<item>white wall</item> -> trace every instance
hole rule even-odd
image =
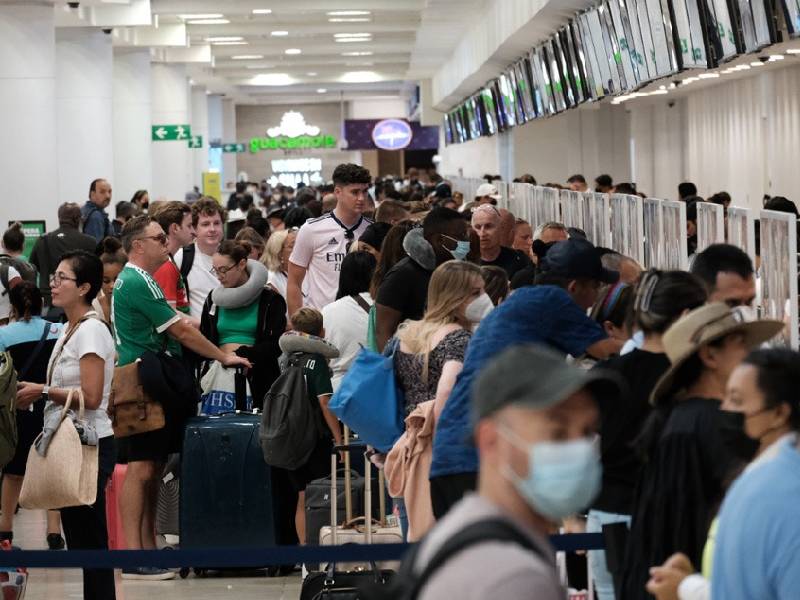
[[[374,98],[372,99],[366,99],[354,100],[349,103],[346,113],[348,119],[374,119],[397,118],[407,118],[407,104],[404,98]]]
[[[464,177],[481,177],[485,174],[499,174],[500,170],[497,145],[497,136],[485,137],[462,144],[454,144],[445,147],[441,133],[440,148],[439,154],[442,159],[437,170],[444,175],[460,175]]]

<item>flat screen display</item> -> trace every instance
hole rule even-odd
[[[469,129],[469,135],[470,139],[476,139],[481,136],[480,126],[478,116],[476,113],[476,103],[474,97],[466,99],[464,106],[466,111],[467,121]]]
[[[636,0],[635,5],[643,41],[645,57],[651,79],[661,78],[675,73],[678,69],[677,57],[675,52],[672,21],[669,16],[669,10],[664,0]],[[632,5],[628,5],[630,10]]]
[[[503,116],[507,127],[512,127],[516,125],[516,117],[514,105],[514,93],[512,85],[506,73],[502,73],[499,79],[501,100]]]
[[[450,115],[446,114],[443,119],[443,126],[445,138],[445,144],[450,145],[454,143],[453,132],[451,124]]]
[[[469,140],[467,129],[465,125],[465,121],[463,112],[463,105],[457,108],[454,112],[454,119],[456,127],[457,137],[460,144]]]
[[[567,109],[567,105],[564,94],[564,90],[560,72],[561,66],[557,57],[554,41],[552,39],[545,44],[543,50],[543,54],[547,71],[550,79],[550,89],[554,100],[555,112],[561,112]]]
[[[622,57],[616,40],[616,36],[611,16],[606,3],[604,3],[597,8],[596,12],[598,17],[599,29],[605,54],[609,67],[611,79],[615,92],[619,93],[629,91],[622,66]]]
[[[707,18],[708,45],[713,55],[714,64],[719,64],[731,60],[740,53],[740,49],[737,45],[737,38],[727,0],[704,0]]]
[[[673,9],[675,31],[678,45],[677,52],[681,68],[685,69],[700,68],[704,69],[710,67],[706,49],[706,44],[697,0],[676,0],[672,3]]]
[[[600,99],[614,91],[609,88],[610,80],[610,74],[602,44],[602,37],[595,39],[589,21],[597,17],[595,10],[590,13],[585,13],[578,16],[577,20],[579,27],[581,44],[583,48],[585,60],[587,67],[587,77],[591,96],[595,99]]]
[[[500,90],[500,83],[499,79],[495,79],[491,86],[491,89],[493,96],[496,113],[496,116],[498,131],[504,131],[510,127],[505,118],[502,101],[502,96]]]
[[[561,88],[566,108],[574,107],[577,105],[571,80],[570,73],[565,52],[562,46],[562,39],[557,35],[551,40],[551,44],[553,51],[553,59],[556,66],[561,83]]]
[[[639,76],[637,65],[635,61],[637,52],[627,14],[627,10],[621,0],[611,0],[607,3],[613,29],[609,29],[610,36],[613,31],[613,38],[615,45],[615,56],[622,70],[627,89],[633,90],[638,87],[642,81]]]
[[[638,16],[636,0],[622,0],[624,4],[621,14],[626,28],[630,31],[629,48],[629,53],[640,84],[643,84],[651,80],[656,78],[654,71],[651,69],[647,59],[647,55],[651,50],[651,45],[646,45],[644,41],[644,36]]]
[[[506,74],[508,81],[510,92],[510,99],[512,108],[514,112],[514,118],[517,125],[523,124],[526,120],[518,90],[515,69],[513,67],[508,70]]]
[[[574,56],[576,62],[581,76],[581,85],[585,100],[590,101],[598,98],[594,83],[595,77],[592,71],[591,59],[587,51],[587,47],[584,40],[583,27],[579,17],[568,26],[571,37]]]
[[[481,101],[483,109],[482,113],[485,124],[485,128],[488,135],[495,135],[498,131],[497,114],[497,110],[491,87],[485,87],[480,93]]]
[[[566,56],[570,82],[573,88],[573,92],[576,103],[580,104],[589,100],[588,91],[586,86],[585,63],[582,56],[582,52],[578,52],[578,45],[576,41],[575,31],[577,30],[577,24],[571,23],[559,32],[562,42],[562,49]]]
[[[530,54],[531,70],[534,82],[538,93],[537,95],[541,102],[542,109],[541,114],[545,116],[553,115],[556,111],[552,91],[548,69],[543,47],[537,47]]]
[[[786,23],[788,34],[792,37],[800,37],[800,0],[780,0],[781,7],[783,11],[784,19]]]
[[[517,88],[517,95],[518,103],[521,103],[525,119],[527,121],[534,119],[538,116],[536,110],[533,93],[533,87],[531,83],[530,70],[529,62],[527,58],[523,58],[514,65],[514,71],[516,76]]]

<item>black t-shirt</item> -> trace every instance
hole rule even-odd
[[[521,252],[507,247],[501,247],[500,254],[492,261],[486,261],[481,259],[481,266],[495,266],[503,268],[507,274],[510,281],[518,271],[532,266],[532,261]]]
[[[85,234],[73,228],[66,228],[62,227],[39,238],[34,246],[30,258],[30,262],[37,267],[39,274],[39,287],[44,299],[45,304],[51,304],[51,293],[49,285],[49,277],[56,269],[60,261],[60,257],[69,250],[82,249],[94,254],[98,242],[91,236]]]
[[[602,490],[592,506],[599,510],[621,514],[631,514],[635,490],[642,465],[632,448],[632,443],[639,434],[651,408],[648,398],[659,379],[671,365],[665,353],[654,353],[636,349],[626,355],[615,357],[599,363],[594,367],[618,373],[627,384],[627,388],[619,397],[600,400],[601,426],[600,432],[603,473]]]
[[[376,303],[389,307],[401,313],[401,321],[407,319],[418,320],[423,317],[427,299],[428,287],[432,273],[419,265],[410,258],[406,257],[396,264],[386,275],[378,290]]]

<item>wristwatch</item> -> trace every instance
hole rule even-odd
[[[45,384],[43,387],[42,392],[42,398],[43,396],[46,401],[48,399],[50,388],[50,386]]]

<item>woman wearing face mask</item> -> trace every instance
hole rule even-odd
[[[221,285],[210,293],[203,307],[200,330],[206,338],[226,352],[233,352],[250,360],[256,367],[246,375],[251,393],[247,403],[259,408],[265,394],[280,372],[278,360],[281,353],[278,343],[279,336],[286,330],[286,306],[282,296],[266,285],[267,271],[261,263],[248,258],[251,249],[248,243],[229,240],[222,243],[218,251],[212,258],[213,270]],[[219,405],[217,395],[209,392],[223,389],[219,383],[231,377],[228,369],[215,362],[209,368],[201,382],[205,396],[202,408],[206,414],[232,411],[235,407],[228,405]]]
[[[434,271],[429,284],[426,311],[422,320],[407,322],[400,327],[396,335],[399,344],[395,353],[394,364],[398,384],[404,392],[405,406],[405,415],[409,416],[420,403],[433,400],[433,420],[438,417],[463,366],[463,361],[472,328],[482,316],[482,303],[475,303],[484,297],[491,304],[484,292],[484,285],[479,266],[462,261],[447,261]],[[404,536],[409,527],[402,520]],[[401,507],[401,520],[404,511]]]
[[[753,351],[733,372],[728,382],[725,398],[720,408],[721,429],[727,445],[741,459],[751,463],[745,469],[746,473],[778,454],[781,442],[791,443],[796,440],[795,430],[800,414],[796,391],[800,385],[800,354],[786,349],[766,349]],[[716,519],[711,528],[702,559],[703,575],[693,573],[695,569],[690,560],[682,553],[675,554],[662,565],[652,569],[647,588],[658,600],[707,600],[710,596],[710,582],[718,528]]]
[[[663,346],[672,365],[659,380],[651,396],[654,407],[636,444],[636,449],[645,456],[646,463],[639,479],[633,507],[631,528],[626,550],[619,596],[626,599],[647,598],[646,586],[650,567],[662,563],[676,552],[683,552],[695,565],[699,563],[712,518],[722,497],[724,484],[742,461],[725,445],[719,408],[730,376],[749,351],[778,334],[784,326],[779,320],[746,321],[741,312],[721,303],[712,303],[693,310],[674,323],[663,337]]]

